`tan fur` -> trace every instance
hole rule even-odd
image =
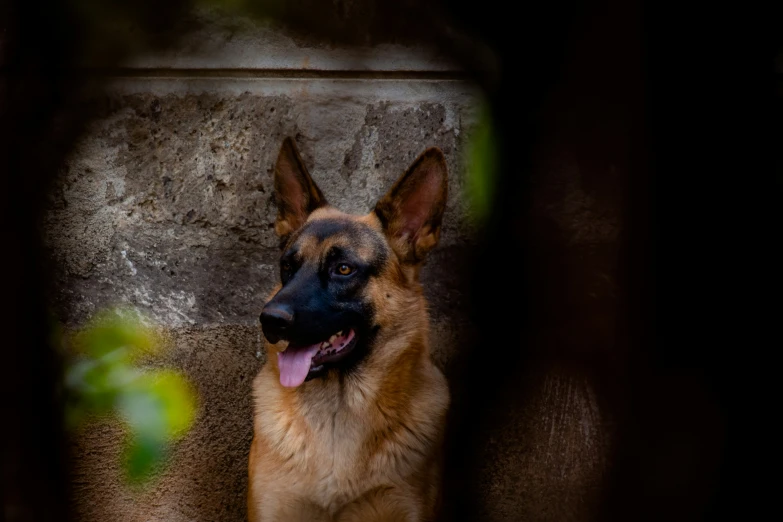
[[[254,381],[254,436],[249,459],[248,517],[251,522],[318,521],[362,522],[433,521],[438,507],[442,441],[449,396],[446,380],[430,359],[427,305],[418,278],[418,263],[410,264],[392,252],[378,276],[373,278],[363,290],[376,309],[375,322],[381,326],[373,348],[358,371],[343,375],[332,369],[325,377],[308,381],[296,388],[284,388],[280,383],[277,355],[286,343],[267,344],[268,361]],[[306,220],[347,219],[364,224],[389,243],[388,233],[374,212],[361,217],[344,214],[326,205],[311,212]],[[338,234],[318,243],[304,236],[291,241],[301,241],[302,255],[315,258],[334,244],[342,244],[346,238]],[[371,255],[371,245],[351,245],[362,257]],[[433,234],[429,232],[418,237],[428,242]]]

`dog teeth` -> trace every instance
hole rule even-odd
[[[329,339],[329,343],[335,342],[334,341],[337,337],[337,333],[336,335],[332,335]]]
[[[334,334],[336,335],[332,337],[337,337],[342,336],[343,332],[344,331],[339,331],[337,334]]]
[[[321,349],[325,349],[331,346],[330,342],[324,341],[321,345]]]

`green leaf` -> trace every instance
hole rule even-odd
[[[123,356],[125,360],[131,360],[146,354],[154,353],[158,345],[155,341],[152,330],[144,325],[138,318],[138,314],[130,310],[122,309],[115,309],[97,314],[87,326],[73,337],[73,345],[83,353],[96,358],[104,356],[120,348],[124,348],[125,352],[117,352],[114,356]]]
[[[196,395],[189,382],[182,375],[170,370],[161,370],[149,375],[150,381],[149,391],[158,401],[162,409],[162,414],[165,420],[165,432],[167,437],[175,439],[181,438],[191,426],[195,418],[196,408]]]
[[[167,447],[161,441],[146,435],[137,435],[129,438],[125,448],[124,457],[125,470],[128,481],[135,484],[140,484],[152,478],[158,468],[160,463],[165,459]]]
[[[496,185],[497,152],[495,130],[489,106],[485,102],[480,109],[479,121],[471,136],[467,149],[467,194],[473,215],[480,222],[486,220],[490,214],[495,195]]]
[[[145,436],[145,437],[163,442],[166,438],[167,429],[165,416],[162,405],[158,397],[149,391],[146,385],[136,389],[124,390],[118,395],[117,406],[118,411],[133,433]]]
[[[148,479],[155,468],[161,465],[171,443],[185,435],[192,425],[196,414],[196,394],[193,387],[183,375],[172,370],[143,370],[134,364],[143,356],[154,353],[159,345],[151,329],[143,325],[135,312],[126,310],[113,310],[100,313],[83,329],[75,334],[71,340],[79,355],[67,364],[63,382],[67,391],[66,421],[71,429],[78,428],[92,415],[112,413],[120,417],[129,431],[124,456],[125,467],[129,481],[138,483]]]

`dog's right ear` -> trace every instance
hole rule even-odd
[[[283,143],[276,162],[274,183],[276,204],[278,209],[278,213],[275,225],[275,231],[283,242],[296,230],[305,223],[310,213],[319,208],[327,205],[326,200],[318,187],[312,179],[305,166],[293,139],[288,136]]]
[[[439,241],[442,217],[445,209],[447,194],[447,168],[445,159],[441,150],[433,147],[428,149],[421,154],[392,188],[377,204],[374,211],[381,223],[392,248],[403,262],[413,264],[420,264],[428,252],[434,248]]]

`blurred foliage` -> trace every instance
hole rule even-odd
[[[495,193],[497,180],[496,171],[497,165],[496,160],[497,156],[495,128],[488,103],[484,102],[480,107],[478,123],[471,136],[467,148],[467,196],[470,203],[473,216],[480,222],[484,222],[489,216]]]
[[[196,395],[192,386],[184,376],[170,369],[146,369],[139,366],[142,361],[160,350],[161,343],[157,340],[153,330],[143,324],[131,310],[110,310],[97,315],[85,328],[63,339],[73,357],[68,360],[65,373],[66,403],[66,422],[71,430],[82,429],[89,420],[98,416],[117,415],[127,428],[124,462],[128,480],[132,483],[141,483],[149,479],[162,462],[171,443],[185,435],[194,421],[196,410]]]

